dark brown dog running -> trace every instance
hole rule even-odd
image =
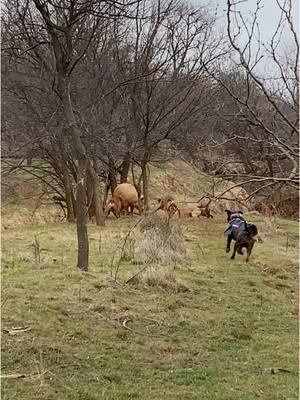
[[[255,242],[254,236],[258,233],[256,226],[252,224],[247,223],[241,215],[239,215],[243,213],[241,211],[235,212],[229,210],[225,210],[227,214],[227,220],[231,226],[224,232],[227,236],[227,243],[226,252],[230,252],[230,245],[232,240],[236,241],[233,252],[231,257],[232,261],[235,257],[236,253],[243,254],[242,248],[246,248],[247,252],[246,262],[248,262]],[[234,217],[236,220],[236,225],[232,222]]]

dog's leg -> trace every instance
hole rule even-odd
[[[252,239],[247,248],[247,255],[246,262],[250,261],[249,260],[249,258],[251,254],[254,244],[254,240]]]
[[[234,259],[236,254],[238,244],[237,246],[237,241],[234,246],[234,250],[231,257],[232,261]]]
[[[230,246],[232,239],[232,235],[229,235],[227,238],[227,242],[226,253],[230,252]]]
[[[237,253],[241,255],[243,255],[242,247],[240,244],[239,245],[237,241]]]

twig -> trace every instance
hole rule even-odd
[[[29,376],[31,375],[25,374],[10,374],[6,375],[1,375],[1,379],[15,379],[24,378]]]
[[[19,334],[19,333],[23,333],[31,330],[31,328],[29,327],[14,327],[10,329],[3,329],[4,332],[8,333],[8,334],[13,336]]]
[[[130,229],[127,233],[124,240],[123,245],[121,249],[121,253],[116,269],[114,277],[114,280],[117,281],[117,277],[123,254],[125,246],[129,237],[131,233],[145,218],[145,216],[142,216]],[[114,260],[114,256],[113,256],[111,265],[112,265]]]
[[[149,264],[146,264],[144,267],[131,277],[125,282],[127,284],[131,282],[135,277],[144,271],[149,267]]]
[[[171,337],[168,335],[164,334],[154,335],[156,334],[151,334],[148,329],[148,326],[146,327],[148,331],[148,333],[143,332],[134,330],[131,328],[127,326],[127,323],[132,320],[129,318],[125,318],[123,322],[122,321],[122,325],[125,329],[129,330],[134,333],[137,334],[145,336],[156,337],[162,337],[160,336],[167,337]]]
[[[276,368],[268,368],[264,369],[264,373],[276,374],[282,372],[289,373],[293,372],[290,369],[278,367],[274,367]]]
[[[199,243],[197,246],[201,251],[202,255],[204,255],[204,252],[201,246],[200,245]]]
[[[132,320],[129,318],[125,318],[122,324],[123,327],[128,330],[133,330],[127,326],[127,323]]]
[[[57,366],[60,368],[75,367],[80,367],[80,364],[74,363],[70,363],[72,364],[63,364]]]

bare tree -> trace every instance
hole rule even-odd
[[[204,64],[214,65],[216,59],[222,55],[223,50],[221,41],[214,33],[214,21],[204,10],[191,7],[183,3],[158,1],[154,4],[150,21],[141,17],[135,27],[134,40],[131,46],[132,52],[132,64],[128,71],[133,76],[142,76],[132,84],[125,87],[125,96],[128,100],[128,114],[131,125],[130,147],[134,149],[134,159],[141,169],[141,179],[143,183],[143,192],[146,208],[148,207],[149,195],[148,191],[149,177],[147,171],[148,164],[164,142],[166,143],[178,132],[181,125],[201,110],[199,99],[208,88],[207,82],[209,78],[204,68]]]
[[[82,138],[82,128],[74,106],[74,81],[78,65],[82,62],[99,26],[110,18],[116,18],[120,16],[126,16],[127,4],[122,5],[117,2],[99,2],[90,1],[80,2],[76,0],[68,1],[43,2],[34,0],[32,2],[26,1],[7,2],[5,9],[6,33],[10,40],[9,46],[5,49],[8,59],[13,56],[19,63],[27,66],[26,72],[32,77],[31,86],[46,87],[52,98],[56,107],[54,113],[62,111],[64,129],[59,132],[66,134],[76,160],[76,218],[78,242],[78,252],[77,267],[84,270],[88,270],[88,257],[89,251],[87,229],[87,208],[88,204],[86,192],[88,175],[93,185],[93,198],[96,211],[97,224],[104,224],[102,205],[97,176],[93,166],[88,157]],[[135,2],[130,2],[131,8]],[[47,120],[52,120],[50,115]]]
[[[225,167],[223,171],[223,176],[233,179],[237,179],[240,184],[252,185],[251,197],[266,189],[269,194],[273,187],[276,192],[283,184],[297,189],[299,181],[299,147],[298,143],[299,135],[298,99],[299,81],[298,61],[299,57],[299,43],[292,15],[292,0],[283,1],[275,0],[274,5],[280,13],[280,18],[269,43],[263,43],[261,39],[258,20],[263,1],[258,0],[254,11],[250,18],[245,17],[240,8],[242,2],[231,0],[227,0],[227,35],[231,51],[231,58],[226,64],[220,65],[218,74],[207,67],[207,72],[211,74],[220,89],[218,116],[220,121],[217,134],[213,135],[208,147],[218,154],[224,154],[216,164],[224,166],[224,156],[229,164],[236,161],[239,166],[235,172]],[[285,46],[285,42],[289,42],[289,50]]]

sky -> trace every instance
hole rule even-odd
[[[276,0],[261,0],[262,7],[259,11],[259,16],[258,20],[260,33],[260,41],[267,47],[268,47],[280,20],[281,12],[277,4]],[[207,5],[210,10],[215,13],[217,9],[217,24],[221,33],[227,36],[226,28],[227,26],[226,14],[227,6],[227,0],[190,0],[195,6],[203,6]],[[280,40],[279,45],[276,51],[279,56],[284,58],[287,56],[292,58],[296,55],[295,48],[295,42],[289,29],[284,29]],[[259,53],[264,55],[255,67],[255,71],[260,75],[268,76],[272,73],[274,77],[279,72],[270,55],[265,50],[262,46]],[[237,10],[242,12],[244,20],[252,20],[251,14],[256,8],[257,0],[231,0],[238,3]],[[299,6],[300,0],[291,0],[292,8],[292,16],[295,28],[299,38]],[[239,36],[238,42],[241,48],[246,43],[248,37],[245,30]],[[256,36],[253,41],[251,46],[253,63],[255,61],[254,55],[258,48]],[[282,4],[286,0],[277,0]]]
[[[262,8],[259,13],[259,24],[262,41],[266,43],[269,42],[278,24],[280,16],[280,12],[275,0],[262,0],[261,2]],[[227,0],[208,0],[204,2],[203,0],[194,0],[194,4],[199,5],[208,4],[210,9],[217,9],[219,18],[218,20],[220,25],[225,24],[226,22],[225,15],[225,11],[227,7]],[[242,12],[244,17],[249,17],[251,11],[253,12],[256,6],[257,0],[246,0],[240,3],[237,7]],[[291,0],[292,6],[292,16],[295,22],[295,26],[299,35],[299,0]],[[282,38],[284,42],[284,40],[288,41],[288,37],[286,36]],[[282,3],[283,3],[283,0],[278,0]]]

